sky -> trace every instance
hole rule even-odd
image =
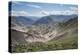
[[[13,3],[12,1],[11,9],[12,7],[11,14],[13,16],[35,16],[40,17],[50,15],[67,15],[78,14],[78,6],[77,5],[67,4],[63,4],[49,3],[43,3],[29,2],[24,2],[14,1]]]

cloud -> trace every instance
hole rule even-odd
[[[26,6],[31,6],[29,7],[37,8],[41,9],[42,8],[38,5],[30,4],[26,4]],[[13,4],[18,5],[24,5],[20,2],[14,2],[16,1],[12,2]]]
[[[76,7],[70,7],[69,9],[65,10],[58,10],[48,11],[42,10],[40,13],[44,15],[67,15],[78,14],[78,8]]]
[[[76,14],[78,14],[78,7],[70,7],[70,10],[74,12]]]
[[[15,5],[20,5],[22,3],[18,2],[14,1],[14,2],[11,3]]]
[[[36,15],[42,16],[49,15],[49,12],[44,10],[41,6],[37,5],[29,4],[26,5],[34,8],[40,9],[40,10]]]
[[[54,15],[69,15],[76,14],[74,11],[70,10],[64,10],[62,11],[58,10],[54,10],[50,12],[49,13],[49,14]]]
[[[44,10],[42,10],[41,9],[40,14],[46,15],[49,15],[49,12]]]
[[[41,9],[42,8],[38,5],[27,4],[27,6],[34,7],[32,8],[37,8]]]
[[[70,10],[74,10],[72,11],[78,10],[78,7],[70,7]]]
[[[29,13],[25,11],[11,11],[11,16],[25,16],[29,15]]]
[[[58,10],[48,11],[42,10],[40,13],[44,15],[67,15],[78,14],[78,8],[76,7],[70,7],[69,9],[65,10]]]

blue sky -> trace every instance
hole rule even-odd
[[[63,4],[47,3],[39,3],[25,2],[14,2],[16,1],[12,2],[12,15],[15,16],[36,16],[40,17],[48,15],[66,15],[79,14],[77,13],[78,11],[78,6],[77,5]]]

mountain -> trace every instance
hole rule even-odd
[[[77,16],[73,18],[72,18],[65,22],[61,23],[59,23],[59,26],[66,28],[64,27],[68,28],[66,27],[71,28],[79,26],[78,25],[78,16]]]
[[[24,36],[25,33],[21,32],[17,30],[11,29],[11,41],[13,42],[11,42],[13,46],[16,44],[21,44],[26,43]]]
[[[78,23],[78,16],[75,17],[71,19],[64,23],[68,25],[69,24],[73,23],[74,24]]]
[[[62,39],[63,37],[63,39],[67,37],[67,35],[71,35],[71,36],[68,37],[72,37],[72,34],[78,33],[77,32],[77,17],[74,18],[69,20],[63,24],[64,26],[57,25],[59,26],[56,26],[62,28],[57,30],[57,29],[50,31],[52,32],[47,32],[44,34],[40,33],[40,31],[36,30],[33,30],[34,28],[30,29],[26,32],[22,32],[18,30],[11,29],[11,34],[13,42],[13,43],[17,43],[15,42],[20,43],[34,42],[44,42],[54,39]],[[48,31],[50,29],[52,28],[47,28],[49,29],[45,30],[44,29],[48,27],[47,25],[46,27],[42,29],[45,31],[41,31],[43,32]],[[61,32],[58,31],[61,30]],[[36,28],[38,27],[34,27]],[[40,29],[39,27],[38,29]],[[27,28],[26,27],[26,29],[27,29]],[[63,30],[62,31],[62,29],[63,29]]]
[[[34,24],[45,24],[52,23],[56,23],[68,21],[68,20],[77,16],[78,15],[48,15],[50,16],[45,16],[36,21]]]
[[[51,17],[47,16],[46,16],[44,17],[43,17],[38,20],[34,23],[35,25],[38,24],[46,24],[53,23],[53,19]]]
[[[50,15],[49,17],[53,19],[54,21],[59,22],[67,21],[72,18],[77,17],[77,15]]]
[[[11,16],[11,21],[12,25],[25,26],[31,25],[31,24],[35,21],[27,17],[23,16]]]
[[[62,35],[56,36],[53,40],[52,38],[51,42],[57,41],[56,42],[68,43],[69,44],[74,43],[74,44],[76,47],[77,48],[78,41],[77,43],[78,39],[78,17],[73,17],[75,18],[70,19],[67,21],[59,25],[60,29],[57,31],[61,30],[61,31],[57,33],[59,34],[63,33]]]
[[[42,17],[30,16],[24,16],[31,19],[35,21],[36,21]]]
[[[54,23],[55,24],[54,20],[52,20],[54,19],[49,16],[45,16],[47,17],[43,17],[37,21],[36,20],[36,24],[31,26],[30,28],[26,28],[27,30],[28,31],[24,32],[23,31],[19,29],[21,27],[18,27],[18,30],[15,30],[15,29],[11,31],[11,32],[15,34],[14,36],[13,34],[11,35],[16,37],[17,35],[23,37],[24,39],[22,39],[23,41],[25,39],[26,41],[27,42],[45,42],[55,38],[58,38],[59,40],[59,36],[61,40],[62,35],[64,37],[69,34],[74,32],[77,31],[77,27],[78,23],[77,24],[78,20],[78,17],[75,17],[71,18],[68,20],[64,22],[62,22],[57,25],[53,25],[50,23]],[[18,19],[19,21],[16,22],[21,22],[26,21],[24,23],[28,20],[26,19],[25,21],[25,18],[21,18],[20,20],[18,17],[17,21]],[[37,24],[43,24],[45,25],[42,25],[34,26]],[[21,38],[18,37],[18,39],[21,39]],[[49,25],[46,25],[44,24],[48,24]],[[15,19],[12,20],[15,21]],[[50,17],[50,18],[49,19],[49,17]],[[21,21],[21,19],[22,19],[22,20]],[[66,35],[65,36],[65,34],[66,34]],[[24,38],[24,37],[25,37],[25,38]]]
[[[27,28],[25,28],[29,30],[25,32],[23,32],[18,30],[12,29],[11,30],[11,42],[12,46],[11,44],[13,52],[25,52],[25,49],[27,51],[32,50],[30,51],[34,51],[36,47],[36,51],[47,50],[52,50],[67,49],[77,49],[78,47],[78,17],[73,17],[75,18],[72,18],[67,21],[59,23],[54,29],[50,28],[55,26],[56,25],[52,26],[54,25],[50,26],[52,25],[49,26],[49,24],[45,26],[46,25],[36,25],[38,26],[32,25],[33,26],[29,28],[31,29]],[[52,21],[53,22],[52,20],[48,18],[48,23]],[[41,31],[42,30],[44,31]]]

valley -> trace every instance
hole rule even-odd
[[[44,17],[43,17],[35,21],[35,23],[31,18],[31,22],[25,21],[28,19],[24,18],[26,19],[23,18],[19,19],[21,18],[16,19],[16,17],[14,18],[15,17],[10,18],[14,20],[11,21],[11,25],[15,25],[13,26],[11,26],[11,38],[12,48],[12,52],[24,52],[35,51],[39,51],[52,50],[67,49],[71,49],[78,48],[77,44],[78,34],[78,24],[77,20],[78,22],[78,17],[76,16],[72,18],[69,19],[69,17],[65,22],[64,20],[59,22],[59,21],[52,20],[54,19],[54,17],[46,16]],[[28,20],[30,20],[29,17]],[[26,22],[26,26],[25,24]]]

